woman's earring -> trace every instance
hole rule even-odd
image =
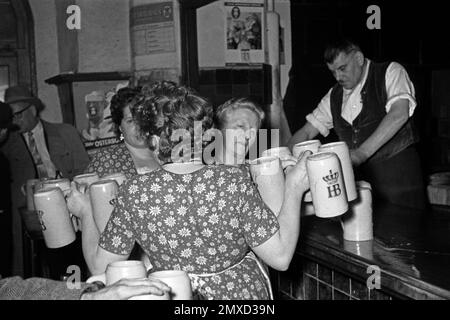
[[[122,132],[121,131],[119,138],[120,141],[123,141],[124,140],[124,136]]]

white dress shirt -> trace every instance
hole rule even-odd
[[[406,99],[409,103],[409,117],[413,115],[416,105],[414,86],[409,77],[406,70],[399,63],[391,62],[386,71],[385,80],[387,96],[387,102],[385,108],[387,113],[391,108],[392,104],[401,99]],[[361,91],[366,81],[369,68],[371,61],[366,58],[366,65],[363,71],[362,81],[354,88],[350,90],[343,89],[343,99],[341,115],[348,123],[352,124],[354,119],[358,116],[362,109],[362,104]],[[306,120],[312,124],[325,137],[329,134],[329,130],[333,128],[333,121],[331,111],[330,96],[333,88],[331,88],[312,112],[306,116]]]
[[[41,121],[38,122],[38,123],[31,131],[35,140],[37,149],[46,170],[47,174],[49,178],[56,178],[56,168],[52,162],[46,145],[44,131]],[[28,132],[23,135],[29,149],[30,149]],[[36,162],[35,158],[34,160],[35,164]]]

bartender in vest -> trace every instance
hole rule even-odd
[[[306,116],[306,124],[293,135],[288,144],[290,148],[297,143],[315,138],[320,133],[325,138],[333,127],[341,141],[345,141],[349,148],[357,179],[371,182],[374,197],[390,203],[422,209],[425,205],[425,194],[420,159],[415,146],[418,141],[418,135],[411,119],[416,108],[415,89],[405,69],[397,62],[377,63],[366,58],[358,45],[347,39],[340,39],[326,47],[324,58],[327,66],[337,81],[336,85],[329,90],[312,113]]]

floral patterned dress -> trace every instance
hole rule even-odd
[[[100,177],[108,174],[121,172],[125,175],[127,179],[137,174],[135,166],[130,153],[124,143],[114,145],[98,150],[95,154],[84,173],[90,173],[97,172]]]
[[[100,239],[100,246],[110,252],[123,255],[129,254],[136,240],[149,256],[155,271],[171,269],[184,270],[189,274],[196,293],[208,299],[269,299],[269,292],[264,275],[255,259],[247,259],[251,247],[255,247],[267,241],[279,228],[277,218],[261,199],[257,189],[242,168],[221,165],[217,166],[211,165],[189,174],[174,174],[161,168],[147,174],[133,177],[121,186],[115,208],[107,225]]]

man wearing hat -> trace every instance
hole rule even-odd
[[[18,208],[26,205],[26,198],[21,190],[22,185],[29,179],[40,178],[53,178],[62,177],[72,179],[76,174],[81,174],[90,161],[77,130],[72,125],[61,123],[50,123],[40,119],[39,114],[43,110],[44,105],[39,98],[33,96],[27,88],[19,86],[15,86],[7,89],[5,93],[5,103],[10,104],[12,111],[13,123],[18,129],[14,131],[10,131],[8,136],[1,148],[4,155],[8,158],[11,172],[11,187],[13,215],[13,272],[17,275],[23,275],[22,237],[21,222]]]

